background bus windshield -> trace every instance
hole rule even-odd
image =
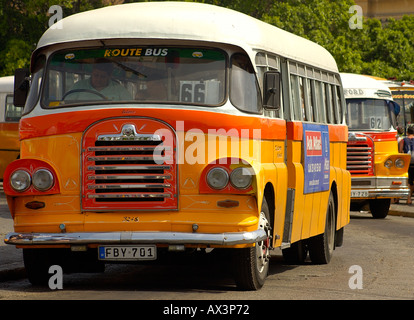
[[[44,108],[53,108],[71,105],[77,105],[120,102],[144,102],[149,101],[169,103],[188,103],[202,105],[218,105],[223,103],[225,95],[225,84],[226,56],[224,52],[214,49],[158,47],[134,47],[116,47],[95,49],[59,51],[52,56],[49,62],[46,77],[45,87],[43,91],[42,104]]]
[[[370,99],[347,99],[347,122],[350,130],[378,130],[380,131],[389,130],[394,122],[394,115],[391,111],[386,100]]]

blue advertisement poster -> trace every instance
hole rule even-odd
[[[328,125],[309,124],[305,123],[303,125],[303,137],[304,159],[304,194],[306,194],[329,190],[330,176],[330,155],[329,134]]]

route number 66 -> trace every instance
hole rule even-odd
[[[180,101],[185,102],[207,104],[215,104],[219,103],[219,81],[215,80],[207,80],[205,81],[180,81]]]

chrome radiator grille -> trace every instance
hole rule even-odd
[[[158,127],[149,126],[147,122],[143,124],[144,119],[140,119],[133,122],[127,122],[112,124],[113,127],[121,128],[121,132],[108,133],[106,121],[89,129],[83,143],[90,141],[90,145],[84,145],[83,167],[84,171],[83,200],[83,208],[88,209],[105,209],[109,210],[118,209],[172,209],[177,207],[176,176],[176,167],[174,159],[175,145],[166,145],[161,136],[153,133]],[[144,133],[137,133],[136,128],[147,128]],[[153,122],[159,126],[165,126],[164,124],[151,120],[146,120]],[[88,133],[92,134],[97,139],[88,139]],[[153,132],[148,132],[151,127]]]
[[[350,135],[347,147],[347,169],[351,174],[368,175],[374,175],[374,144],[372,140],[364,135],[356,133],[358,134],[353,134],[354,139],[352,140]]]

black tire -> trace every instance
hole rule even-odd
[[[303,264],[307,256],[308,250],[306,242],[302,240],[301,240],[291,244],[290,248],[282,249],[282,254],[285,261],[286,262],[290,264]]]
[[[313,237],[309,239],[308,245],[310,258],[313,263],[318,264],[325,264],[329,263],[332,257],[335,246],[335,224],[336,210],[334,200],[332,192],[329,197],[328,206],[326,216],[325,228],[324,233]]]
[[[369,200],[369,205],[371,213],[374,219],[384,219],[388,214],[391,202],[391,199],[371,199],[373,200]]]
[[[265,199],[264,198],[262,205],[259,224],[259,228],[263,228],[268,235],[268,239],[256,243],[255,247],[239,249],[233,249],[233,263],[234,277],[237,287],[242,290],[259,290],[264,284],[268,273],[270,261],[270,255],[271,233],[269,208]]]
[[[39,286],[47,286],[51,274],[49,274],[49,269],[51,265],[58,264],[59,266],[59,261],[55,260],[56,256],[54,254],[57,249],[23,249],[23,256],[26,272],[28,279],[32,285]]]
[[[337,231],[335,237],[335,247],[341,247],[343,245],[344,231],[344,227],[343,227]]]
[[[31,284],[38,286],[45,286],[49,285],[49,281],[53,274],[54,273],[49,274],[49,268],[53,265],[59,265],[64,273],[81,272],[93,273],[104,272],[105,268],[105,264],[97,258],[97,249],[90,249],[84,252],[73,252],[69,249],[55,248],[48,248],[46,249],[23,249],[23,258],[27,276]]]

